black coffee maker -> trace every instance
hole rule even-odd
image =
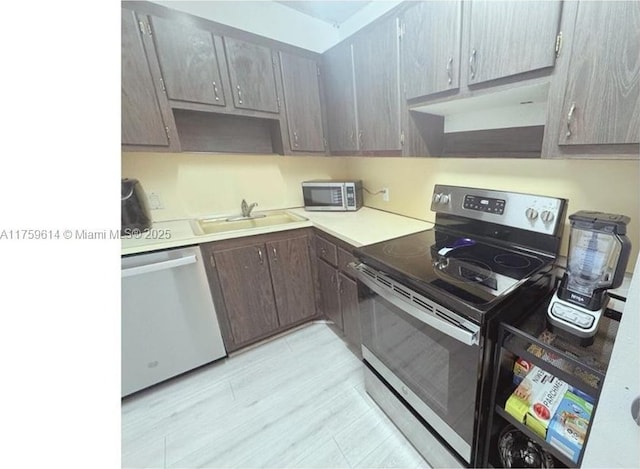
[[[121,180],[121,235],[125,236],[145,231],[151,227],[151,220],[147,203],[147,199],[139,180],[126,178]]]

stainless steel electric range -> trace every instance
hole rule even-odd
[[[499,321],[514,321],[530,311],[552,288],[554,262],[560,246],[567,200],[552,197],[464,187],[435,185],[431,208],[436,214],[434,229],[363,247],[354,251],[359,263],[352,265],[357,272],[366,390],[433,467],[473,466],[481,459],[481,437],[487,416],[494,335]]]

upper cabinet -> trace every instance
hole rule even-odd
[[[146,47],[152,47],[146,21],[142,15],[139,20],[135,12],[128,9],[122,9],[121,21],[122,25],[121,56],[122,61],[121,90],[121,140],[125,148],[132,149],[136,146],[151,147],[160,150],[172,150],[176,141],[173,121],[165,96],[156,90],[156,84],[160,79],[159,71],[152,51],[147,60]]]
[[[323,60],[322,75],[327,118],[327,131],[330,150],[335,153],[351,153],[358,150],[357,137],[358,133],[356,117],[354,72],[353,65],[353,47],[351,41],[344,41],[323,54]]]
[[[271,48],[264,46],[229,37],[223,37],[224,45],[228,65],[234,104],[235,108],[275,113],[279,113],[279,100],[276,87],[275,60],[272,56]]]
[[[214,46],[213,35],[209,32],[177,21],[154,17],[152,21],[152,26],[158,57],[160,64],[165,88],[169,99],[183,101],[224,106],[225,102],[218,58]]]
[[[605,2],[580,1],[567,3],[565,16],[572,21],[568,24],[564,38],[566,45],[565,54],[560,57],[563,62],[560,72],[550,91],[549,110],[545,138],[546,153],[552,157],[590,156],[595,155],[611,157],[639,158],[640,148],[640,3],[623,1]]]
[[[563,145],[639,143],[640,134],[640,2],[617,1],[613,2],[581,2],[578,6],[573,46],[568,71],[562,114],[566,116],[565,125],[561,125],[559,143]]]
[[[460,48],[462,3],[458,1],[431,1],[427,2],[417,2],[402,14],[402,69],[404,80],[404,89],[405,99],[411,99],[446,91],[459,89],[460,79]]]
[[[361,151],[397,151],[402,149],[401,127],[400,129],[401,118],[399,48],[399,29],[397,17],[390,17],[381,21],[357,36],[354,42],[354,63],[359,147]]]
[[[473,85],[501,78],[555,66],[555,47],[561,15],[562,2],[558,0],[548,1],[509,1],[475,0],[464,5],[469,8],[469,50],[467,75],[469,84]]]
[[[290,147],[292,151],[319,152],[325,152],[325,142],[323,128],[321,100],[319,81],[319,68],[316,61],[306,57],[280,52],[279,56],[281,66],[287,124]]]

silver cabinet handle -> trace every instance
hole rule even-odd
[[[260,261],[260,264],[263,264],[263,256],[261,248],[258,248],[258,252]]]
[[[470,69],[471,73],[471,79],[475,79],[476,69],[476,59],[477,53],[476,49],[473,49],[470,57],[469,64]]]
[[[243,104],[241,88],[240,89],[240,85],[237,85],[236,90],[237,88],[237,92],[239,103],[239,104]]]
[[[298,141],[298,135],[296,131],[294,131],[293,134],[294,139],[294,143],[293,144],[296,149],[299,146]]]
[[[449,57],[446,68],[447,72],[448,80],[448,84],[451,84],[452,82],[452,71],[453,57]]]
[[[358,142],[360,147],[364,146],[363,145],[363,132],[360,130],[358,134]]]
[[[216,101],[219,101],[219,98],[218,89],[215,81],[213,81],[212,84],[213,84],[214,96]]]
[[[640,396],[635,398],[632,403],[631,408],[631,414],[633,419],[634,419],[638,426],[640,426]]]
[[[277,251],[275,245],[274,247],[273,245],[272,250],[274,256],[274,260],[277,260]]]
[[[569,138],[572,134],[571,130],[571,126],[573,119],[574,114],[576,107],[575,103],[572,103],[572,104],[568,113],[567,118],[567,124],[566,122],[567,128],[566,137]]]

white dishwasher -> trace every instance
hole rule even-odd
[[[121,354],[122,380],[121,389],[123,397],[137,391],[187,371],[225,356],[226,354],[200,250],[198,246],[123,257],[121,263],[122,287]]]

